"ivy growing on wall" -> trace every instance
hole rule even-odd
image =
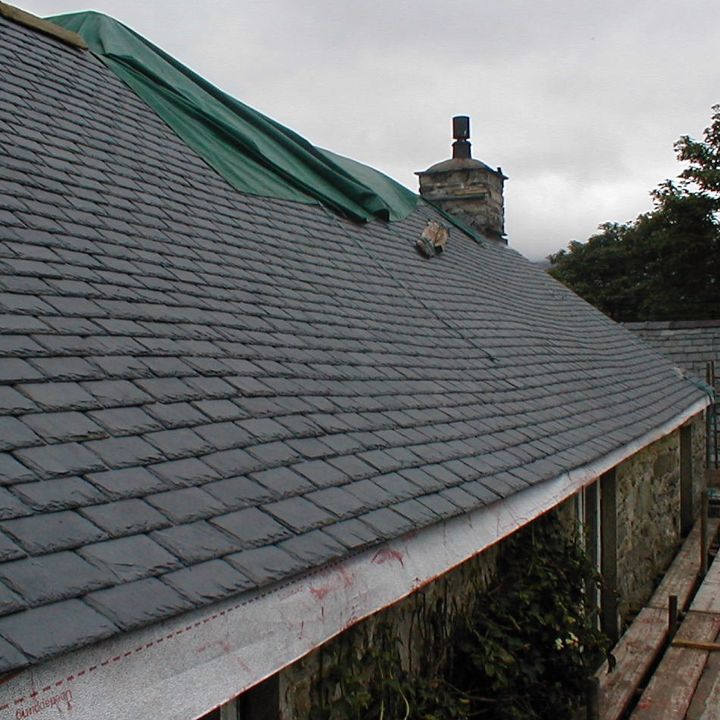
[[[577,537],[552,514],[533,523],[504,542],[499,555],[497,579],[490,589],[477,593],[470,607],[456,617],[452,631],[447,630],[447,602],[440,602],[423,610],[414,620],[412,631],[417,647],[426,649],[417,663],[408,662],[408,651],[389,621],[381,620],[353,629],[321,655],[320,681],[315,689],[311,720],[451,720],[475,718],[487,720],[564,720],[581,704],[588,678],[607,649],[606,640],[596,628],[594,610],[588,600],[594,593],[586,591],[599,581]]]

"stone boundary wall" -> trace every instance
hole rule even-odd
[[[665,355],[676,365],[693,373],[697,377],[706,380],[706,362],[713,359],[716,363],[716,373],[720,374],[720,320],[708,320],[706,321],[655,321],[624,323],[624,327],[636,334],[653,347]]]

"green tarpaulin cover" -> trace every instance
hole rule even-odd
[[[80,35],[109,68],[147,102],[180,137],[239,190],[256,195],[307,202],[319,202],[344,215],[360,221],[376,218],[398,220],[408,216],[419,200],[415,194],[381,173],[365,165],[314,146],[299,135],[221,91],[117,20],[96,12],[80,12],[50,17],[46,19]]]

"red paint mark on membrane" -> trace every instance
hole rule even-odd
[[[404,565],[403,558],[403,554],[399,551],[391,549],[382,549],[377,551],[372,560],[375,564],[383,564],[389,561],[396,561],[403,565]]]
[[[344,568],[340,567],[338,573],[342,579],[345,588],[351,587],[354,583],[354,576]]]
[[[322,600],[331,592],[332,588],[329,586],[325,586],[317,588],[310,588],[311,594],[318,600]]]

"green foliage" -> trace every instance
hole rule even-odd
[[[569,718],[583,697],[588,677],[597,666],[607,646],[606,639],[596,628],[595,616],[586,591],[598,582],[597,575],[577,539],[564,530],[556,517],[550,516],[535,522],[525,531],[510,538],[503,549],[498,570],[499,582],[477,605],[464,633],[459,638],[455,659],[453,682],[467,690],[471,703],[472,717],[496,720],[532,720]]]
[[[655,208],[628,224],[606,223],[586,243],[572,242],[568,248],[551,256],[551,274],[615,320],[623,321],[644,320],[709,319],[720,317],[720,226],[717,219],[720,206],[720,105],[713,107],[712,125],[704,131],[704,139],[700,141],[684,136],[674,145],[680,161],[689,163],[676,181],[665,181],[653,193]]]
[[[607,646],[603,636],[597,631],[586,591],[598,580],[577,539],[569,535],[555,516],[549,516],[520,531],[502,545],[498,570],[499,581],[493,588],[478,595],[472,609],[458,619],[456,630],[448,636],[442,650],[426,654],[422,667],[412,672],[402,664],[404,650],[388,622],[350,631],[341,641],[329,645],[312,714],[313,720],[467,720],[474,717],[496,720],[562,720],[569,717],[583,696],[586,682]],[[445,606],[424,613],[414,631],[423,634],[423,647],[431,648],[430,636],[437,640],[438,622],[436,610],[445,611]]]

